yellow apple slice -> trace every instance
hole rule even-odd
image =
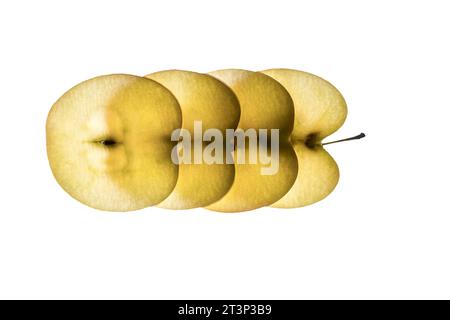
[[[169,70],[155,73],[145,76],[162,84],[174,94],[181,106],[183,119],[183,128],[189,131],[192,136],[192,140],[202,140],[202,136],[194,138],[195,123],[201,121],[201,130],[205,132],[210,129],[219,130],[225,136],[226,129],[235,129],[239,121],[240,111],[239,103],[233,91],[222,82],[209,75],[179,70]],[[169,209],[188,209],[207,206],[221,198],[230,188],[234,178],[234,165],[223,163],[181,163],[179,169],[179,178],[175,188],[168,198],[157,206]]]
[[[272,151],[278,154],[272,156],[272,160],[279,162],[277,173],[270,175],[263,175],[261,169],[267,166],[259,160],[255,163],[235,163],[235,181],[226,195],[217,202],[207,207],[207,209],[224,212],[237,212],[251,210],[270,205],[280,199],[291,188],[297,174],[298,166],[294,150],[288,141],[292,129],[294,113],[292,100],[285,88],[268,76],[255,72],[233,69],[211,72],[210,74],[227,84],[237,95],[241,108],[241,117],[238,127],[243,130],[253,129],[257,130],[262,129],[279,129],[279,149]],[[238,147],[235,153],[244,149],[246,158],[254,151],[250,145],[246,144],[244,148]]]
[[[157,204],[168,196],[175,186],[179,168],[171,161],[171,152],[173,145],[170,138],[172,132],[181,126],[181,110],[175,97],[163,86],[153,80],[127,75],[110,75],[95,78],[84,82],[76,86],[63,95],[53,106],[48,116],[46,128],[48,158],[54,176],[63,189],[76,199],[85,204],[96,209],[112,211],[132,211]]]
[[[299,170],[297,178],[291,190],[281,199],[272,205],[273,207],[292,208],[305,206],[321,200],[331,193],[339,181],[339,172],[337,164],[329,154],[322,147],[322,139],[339,129],[345,121],[347,113],[347,108],[344,98],[336,88],[328,82],[317,76],[300,71],[287,69],[272,69],[261,72],[272,77],[285,87],[293,99],[295,111],[295,120],[291,138],[299,163]]]

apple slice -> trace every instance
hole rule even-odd
[[[321,200],[333,191],[339,180],[339,170],[335,161],[322,147],[322,139],[332,134],[342,126],[346,118],[347,108],[344,98],[335,87],[323,79],[314,75],[300,71],[287,69],[272,69],[261,72],[275,79],[285,87],[293,99],[295,111],[294,127],[292,133],[291,138],[299,163],[299,170],[297,178],[291,190],[281,199],[272,205],[273,207],[292,208],[305,206]]]
[[[207,207],[207,209],[224,212],[237,212],[251,210],[270,205],[278,200],[286,194],[293,184],[297,175],[298,165],[294,150],[288,141],[293,125],[294,110],[292,100],[285,88],[272,78],[261,73],[234,69],[228,69],[209,73],[226,84],[237,94],[241,108],[241,117],[238,127],[243,130],[252,129],[279,129],[279,149],[273,151],[272,160],[279,161],[277,173],[269,175],[262,174],[262,169],[268,166],[259,160],[255,163],[235,164],[235,181],[226,195],[217,202]],[[247,142],[244,148],[238,147],[234,156],[240,150],[244,150],[246,157],[255,152],[259,152],[258,147],[251,147]]]
[[[201,121],[202,132],[211,129],[220,130],[221,134],[225,135],[226,129],[235,129],[239,121],[240,111],[239,102],[232,90],[222,82],[209,75],[194,72],[178,70],[167,70],[145,76],[162,84],[174,94],[181,106],[183,118],[183,128],[189,131],[192,136],[192,147],[195,139],[202,140],[202,136],[194,138],[195,122]],[[214,163],[210,164],[202,163],[191,164],[181,163],[179,167],[179,178],[175,188],[168,198],[157,206],[169,209],[188,209],[207,206],[219,200],[230,188],[234,179],[234,164],[221,163]]]
[[[46,129],[48,158],[53,174],[58,182],[72,197],[93,208],[111,211],[132,211],[157,204],[168,196],[175,186],[178,174],[178,167],[171,161],[171,151],[174,144],[170,139],[171,133],[181,126],[181,110],[175,97],[164,87],[155,81],[129,75],[111,75],[94,78],[76,86],[63,95],[53,106],[48,116]]]

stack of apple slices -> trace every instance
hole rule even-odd
[[[127,75],[108,75],[85,81],[68,91],[53,105],[47,120],[47,152],[53,174],[64,190],[77,200],[93,208],[110,211],[131,211],[153,206],[171,209],[188,209],[200,207],[222,212],[242,212],[268,206],[280,208],[296,208],[318,202],[332,192],[339,180],[339,170],[335,161],[324,149],[321,141],[341,127],[347,115],[346,101],[335,87],[320,77],[300,71],[285,69],[273,69],[260,72],[232,69],[203,74],[187,71],[173,70],[158,72],[142,77]],[[215,129],[225,136],[228,129],[278,130],[277,171],[268,175],[262,173],[266,163],[254,162],[236,163],[174,163],[172,154],[178,143],[172,139],[174,132],[181,129],[194,133],[196,124],[201,122],[202,130]],[[251,146],[247,144],[242,150],[233,149],[232,158],[239,152],[249,153]],[[191,143],[208,149],[203,140],[197,141],[194,134]]]

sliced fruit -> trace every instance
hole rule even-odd
[[[179,168],[171,161],[171,152],[173,144],[170,140],[171,132],[181,126],[181,110],[175,97],[163,86],[153,80],[127,75],[110,75],[95,78],[84,82],[76,86],[63,95],[53,106],[48,116],[46,129],[47,135],[47,149],[50,166],[57,181],[71,196],[83,203],[96,209],[114,211],[126,211],[135,210],[157,204],[169,195],[175,186]]]
[[[347,107],[344,98],[336,88],[325,80],[317,76],[300,71],[287,69],[272,69],[261,72],[272,77],[285,87],[294,101],[295,115],[294,127],[292,133],[291,138],[299,163],[299,173],[291,190],[280,200],[271,206],[275,207],[292,208],[305,206],[321,200],[331,193],[339,181],[339,172],[337,164],[329,154],[322,148],[322,140],[340,128],[346,119]]]
[[[160,83],[166,87],[175,95],[181,106],[183,118],[183,128],[189,131],[191,135],[193,147],[195,139],[201,140],[202,136],[194,137],[195,123],[201,122],[202,130],[217,129],[225,136],[226,129],[235,129],[239,121],[240,111],[239,103],[233,91],[222,82],[209,75],[187,71],[175,70],[168,70],[155,73],[145,76]],[[200,163],[185,164],[181,163],[177,185],[169,197],[158,206],[169,209],[187,209],[206,206],[220,199],[230,188],[234,178],[234,164],[216,163],[212,164]]]
[[[258,158],[256,163],[235,163],[235,181],[226,195],[217,202],[207,207],[207,209],[224,212],[236,212],[252,210],[269,205],[280,199],[291,187],[297,174],[298,166],[294,151],[288,140],[293,124],[294,113],[292,100],[288,93],[278,82],[263,74],[244,70],[228,69],[211,72],[210,74],[227,84],[237,95],[241,108],[241,117],[238,127],[243,130],[254,129],[269,129],[269,137],[271,129],[279,129],[279,138],[277,150],[268,148],[272,155],[272,160],[278,162],[276,174],[270,175],[264,175],[261,168],[268,167]],[[245,155],[248,159],[252,153],[259,153],[258,147],[253,147],[247,142],[245,146],[237,147],[235,154],[235,162],[238,152],[245,151]]]

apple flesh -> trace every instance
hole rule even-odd
[[[292,188],[278,201],[274,203],[272,207],[293,208],[305,206],[321,200],[331,193],[337,185],[339,178],[339,169],[332,157],[323,149],[322,140],[336,131],[343,125],[347,115],[347,107],[344,98],[336,88],[325,80],[317,76],[300,71],[287,69],[272,69],[261,72],[276,80],[284,86],[291,96],[294,103],[295,117],[293,130],[290,139],[296,153],[299,164],[299,170],[297,178]]]
[[[164,87],[155,81],[129,75],[110,75],[95,78],[84,82],[76,86],[63,95],[53,106],[49,113],[46,127],[48,159],[54,176],[63,189],[76,199],[85,204],[96,209],[112,211],[128,211],[140,209],[160,203],[172,192],[177,180],[178,168],[171,160],[170,154],[173,144],[170,140],[171,132],[181,126],[181,110],[175,97]]]
[[[169,70],[155,73],[145,76],[160,83],[170,90],[175,96],[180,104],[183,116],[183,129],[187,130],[192,134],[195,130],[195,122],[201,122],[202,130],[215,129],[220,130],[224,136],[226,129],[233,129],[237,127],[240,116],[240,108],[239,103],[233,91],[222,82],[209,75],[179,70]],[[233,164],[227,164],[223,160],[222,163],[204,164],[206,163],[196,164],[181,163],[179,167],[179,177],[175,188],[168,198],[157,206],[168,209],[188,209],[208,206],[223,197],[229,190],[234,180],[235,169]],[[191,136],[193,147],[195,138],[202,141],[202,137]]]
[[[278,153],[279,169],[274,175],[262,175],[262,169],[267,166],[259,161],[254,164],[248,162],[244,164],[235,163],[235,180],[229,191],[218,201],[207,207],[207,209],[223,212],[238,212],[251,210],[270,205],[278,200],[286,194],[292,186],[297,175],[298,165],[295,153],[288,140],[293,126],[294,112],[292,99],[286,89],[272,78],[261,73],[234,69],[227,69],[209,73],[226,84],[235,92],[241,107],[241,116],[238,127],[243,130],[252,129],[278,129],[280,141],[279,150],[269,150]],[[251,153],[260,152],[247,143],[240,151],[244,152],[247,158]],[[239,150],[236,148],[235,155]]]

